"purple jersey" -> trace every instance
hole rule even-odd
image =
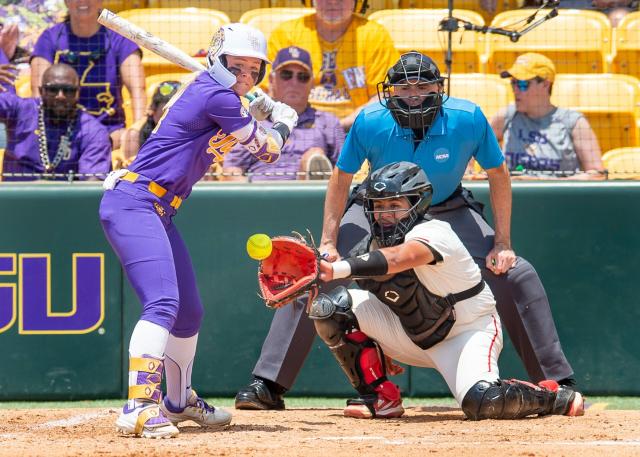
[[[7,124],[7,147],[4,155],[3,166],[3,173],[42,173],[44,169],[39,153],[38,124],[40,100],[35,98],[21,98],[13,94],[7,92],[0,94],[0,121]],[[55,173],[67,173],[71,171],[78,173],[108,173],[111,165],[111,143],[106,128],[90,115],[79,109],[71,139],[69,156],[61,161],[55,169]],[[52,124],[45,119],[45,126],[49,158],[52,162],[57,152],[61,136],[67,132],[68,123]],[[11,178],[5,177],[4,180],[25,179],[30,178]]]
[[[224,158],[224,167],[237,167],[247,172],[255,174],[254,179],[261,180],[293,180],[297,178],[296,174],[299,170],[301,157],[310,148],[317,147],[323,150],[331,162],[335,165],[345,139],[345,133],[336,116],[330,113],[319,111],[307,106],[307,109],[299,115],[298,124],[293,130],[283,149],[279,160],[273,164],[268,164],[260,161],[245,148],[238,145]],[[271,126],[271,122],[263,121],[264,125]]]
[[[231,89],[226,88],[213,79],[207,72],[200,72],[191,83],[186,83],[165,107],[165,112],[154,131],[141,148],[129,170],[140,174],[166,188],[176,195],[185,198],[190,194],[192,186],[202,178],[214,161],[222,162],[224,155],[229,152],[238,141],[231,133],[240,130],[251,122],[252,118],[242,106],[239,96]]]
[[[0,65],[3,65],[11,63],[10,62],[3,50],[0,47]],[[15,93],[15,86],[12,84],[4,83],[0,83],[0,85],[1,85],[10,92]]]
[[[111,131],[124,127],[125,120],[124,111],[122,107],[122,82],[119,68],[126,58],[140,49],[135,43],[102,26],[97,33],[90,37],[79,37],[73,34],[67,21],[46,29],[39,38],[35,46],[32,57],[41,57],[52,63],[66,63],[73,67],[79,75],[81,83],[80,97],[79,104],[91,114],[99,118],[102,123]]]

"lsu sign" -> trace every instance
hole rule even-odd
[[[91,332],[99,327],[104,319],[104,253],[72,253],[72,300],[71,309],[66,311],[53,311],[51,300],[51,254],[0,254],[0,334],[13,326],[18,319],[18,334],[83,334]],[[16,277],[13,282],[6,281],[8,276]]]

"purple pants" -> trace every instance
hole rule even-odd
[[[196,334],[199,330],[203,314],[203,309],[190,256],[184,243],[172,220],[175,211],[169,204],[150,193],[144,185],[120,181],[114,190],[106,190],[99,208],[100,220],[107,238],[118,257],[130,282],[143,306],[141,318],[159,325],[165,328],[176,337],[187,338]]]

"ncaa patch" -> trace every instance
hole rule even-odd
[[[434,160],[439,163],[443,163],[447,161],[450,157],[450,154],[447,148],[438,148],[434,153]]]

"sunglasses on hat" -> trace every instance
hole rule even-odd
[[[284,69],[277,72],[279,76],[282,80],[287,81],[291,80],[295,75],[298,82],[303,83],[307,83],[311,79],[311,75],[307,72],[296,72],[289,70]]]

